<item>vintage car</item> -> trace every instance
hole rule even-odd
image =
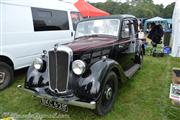
[[[118,86],[128,79],[142,66],[143,60],[142,42],[138,39],[137,20],[134,16],[130,15],[115,15],[111,16],[92,18],[83,20],[78,23],[77,27],[74,41],[70,43],[62,45],[56,44],[52,49],[48,51],[44,51],[41,57],[35,59],[32,65],[28,70],[27,77],[25,83],[25,90],[34,93],[34,95],[40,98],[42,103],[47,106],[60,109],[67,112],[67,105],[72,105],[91,109],[95,111],[98,115],[104,115],[109,112],[112,108],[116,97],[117,96]]]

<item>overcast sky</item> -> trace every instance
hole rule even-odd
[[[155,4],[164,4],[162,5],[166,6],[171,3],[177,1],[175,0],[153,0]],[[93,2],[105,2],[107,0],[88,0],[86,1]],[[76,2],[78,0],[66,0],[64,1],[72,2]],[[121,1],[127,1],[125,0],[118,0]],[[115,0],[115,1],[116,1],[117,0]]]
[[[171,3],[177,1],[175,0],[153,0],[155,4],[164,4],[162,5],[166,6]]]

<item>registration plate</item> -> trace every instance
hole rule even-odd
[[[69,105],[65,104],[52,100],[50,100],[46,98],[42,98],[41,101],[42,104],[46,106],[60,110],[66,112],[68,112],[68,106]]]

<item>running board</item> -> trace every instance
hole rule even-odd
[[[125,72],[126,77],[131,78],[134,74],[140,67],[140,64],[135,64],[135,65],[130,68],[130,69]]]

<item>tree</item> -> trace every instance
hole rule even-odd
[[[165,17],[172,17],[172,15],[175,3],[173,3],[164,8],[165,7],[161,4],[162,5],[155,5],[153,2],[153,0],[127,0],[127,2],[123,3],[118,1],[122,1],[120,0],[116,0],[116,2],[115,2],[111,0],[106,1],[108,2],[102,3],[93,3],[92,5],[98,8],[108,12],[111,14],[131,14],[141,18],[143,17],[147,18],[151,18],[156,16]]]
[[[174,8],[175,4],[175,3],[176,2],[172,3],[171,4],[166,6],[164,9],[163,13],[163,17],[168,18],[172,18]]]

